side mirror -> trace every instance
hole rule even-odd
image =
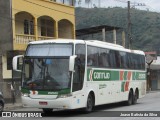
[[[74,72],[75,59],[77,56],[78,55],[72,55],[74,56],[70,56],[69,61],[69,71]]]
[[[13,57],[12,63],[13,69],[14,70],[20,72],[22,71],[18,69],[18,67],[20,64],[21,63],[22,65],[23,57],[25,56],[21,55],[20,55]]]

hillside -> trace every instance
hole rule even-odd
[[[131,13],[132,33],[132,48],[135,49],[141,49],[145,51],[149,51],[159,48],[160,44],[160,13],[145,11],[135,9],[131,9]],[[127,33],[127,9],[123,8],[116,7],[114,8],[76,8],[76,29],[78,29],[96,26],[99,25],[104,25],[117,26],[123,28],[126,32]],[[85,39],[95,39],[101,39],[101,33],[93,36],[85,36],[84,40]],[[119,33],[117,36],[118,44],[121,44],[121,37]],[[107,41],[112,42],[112,36],[107,34]],[[126,41],[127,39],[127,34],[126,35]]]

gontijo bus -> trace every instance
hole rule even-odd
[[[87,112],[92,111],[93,107],[99,105],[117,102],[124,101],[129,105],[136,103],[138,98],[142,98],[146,93],[146,78],[145,59],[145,55],[143,51],[126,49],[122,46],[100,41],[92,40],[85,41],[83,40],[69,40],[67,39],[63,40],[59,39],[57,40],[50,40],[30,42],[27,48],[24,56],[20,55],[13,58],[13,70],[21,71],[22,79],[22,85],[21,89],[22,95],[22,102],[25,107],[41,108],[44,112],[48,112],[54,109],[72,109],[83,108]],[[17,70],[18,62],[21,57],[23,57],[23,65],[22,70]]]

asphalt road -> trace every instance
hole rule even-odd
[[[78,110],[62,111],[54,111],[53,113],[45,115],[43,114],[41,109],[31,108],[23,108],[14,110],[14,112],[19,111],[17,112],[29,111],[40,112],[40,113],[42,116],[42,118],[38,117],[39,118],[31,118],[33,117],[27,118],[23,118],[24,119],[31,120],[35,119],[50,120],[50,119],[55,120],[59,119],[62,120],[80,120],[84,119],[89,120],[107,120],[105,119],[114,120],[138,120],[136,119],[143,120],[155,120],[160,118],[160,90],[155,92],[151,92],[147,93],[145,97],[141,99],[139,99],[137,104],[135,105],[127,106],[123,103],[119,103],[103,105],[95,107],[94,111],[93,112],[88,114],[84,114],[83,112]],[[15,117],[17,118],[12,118],[12,120],[23,119],[21,118],[19,118]],[[0,118],[5,120],[9,118]],[[158,115],[159,117],[157,117]]]

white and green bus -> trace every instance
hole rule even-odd
[[[83,108],[87,112],[92,111],[93,107],[99,105],[112,103],[124,101],[129,105],[136,103],[138,98],[144,97],[146,93],[146,78],[145,59],[145,55],[143,51],[126,49],[122,46],[100,41],[92,40],[85,41],[83,40],[77,40],[59,39],[57,40],[48,40],[31,42],[29,43],[24,56],[20,55],[13,58],[13,69],[17,71],[21,71],[22,78],[22,85],[21,89],[22,95],[22,100],[23,106],[28,107],[41,108],[44,112],[48,112],[54,109],[74,109]],[[22,70],[18,70],[18,61],[23,57],[23,64]]]

